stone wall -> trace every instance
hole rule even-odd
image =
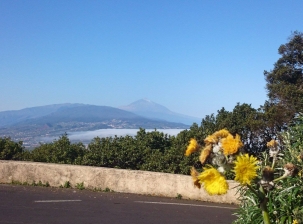
[[[128,170],[108,168],[71,165],[44,163],[0,160],[0,183],[11,183],[15,181],[31,183],[35,181],[36,183],[40,181],[45,184],[47,182],[54,187],[63,186],[68,180],[72,187],[83,182],[85,188],[109,189],[118,192],[141,194],[150,195],[170,197],[175,197],[179,194],[184,199],[188,199],[223,203],[238,204],[237,195],[237,183],[233,181],[229,181],[229,190],[227,194],[218,196],[210,196],[202,189],[195,188],[193,184],[191,176],[153,172]]]

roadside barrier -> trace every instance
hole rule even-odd
[[[129,170],[99,167],[57,164],[33,162],[15,161],[0,160],[0,183],[6,184],[15,182],[24,183],[36,183],[40,182],[44,184],[48,183],[51,187],[60,187],[69,182],[72,188],[80,184],[85,188],[102,190],[109,189],[116,192],[130,193],[148,195],[171,197],[182,197],[182,199],[187,199],[204,201],[222,203],[239,204],[237,191],[238,187],[237,183],[233,181],[228,181],[229,185],[228,194],[211,196],[202,189],[195,188],[190,176],[183,175],[162,173],[145,171]]]

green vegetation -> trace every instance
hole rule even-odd
[[[178,193],[177,194],[176,199],[182,200],[180,199],[182,199],[182,195]]]
[[[263,189],[262,198],[261,196],[243,186],[240,190],[241,197],[241,205],[236,214],[239,218],[233,223],[263,223],[262,206],[266,207],[266,213],[268,214],[267,223],[279,223],[284,224],[303,223],[303,210],[302,206],[303,202],[303,180],[302,176],[303,168],[303,114],[299,114],[289,126],[287,131],[281,133],[281,141],[277,148],[278,151],[274,151],[270,153],[263,152],[260,158],[260,163],[259,176],[262,179],[257,178],[250,187],[250,189]],[[276,155],[270,154],[276,152],[278,153]]]
[[[298,111],[302,112],[303,108],[303,88],[302,83],[303,55],[303,33],[296,31],[290,36],[288,44],[283,44],[279,47],[278,51],[281,56],[274,65],[273,70],[264,72],[264,75],[267,82],[266,89],[268,90],[268,94],[270,106],[270,111],[272,112],[273,118],[277,119],[278,122],[284,122],[288,123]]]
[[[105,192],[112,192],[112,190],[110,188],[106,187],[104,191]]]
[[[45,184],[40,181],[39,181],[37,184],[34,180],[31,184],[27,182],[22,182],[13,180],[13,181],[10,183],[14,185],[18,185],[33,186],[47,187],[51,187],[50,186],[49,182],[46,182]]]
[[[85,189],[84,184],[82,181],[81,183],[77,183],[76,186],[77,189],[80,190],[84,190]]]
[[[24,147],[22,146],[22,142],[15,142],[10,139],[11,138],[0,138],[0,159],[3,160],[18,160],[22,158],[22,155],[24,151]]]
[[[59,186],[62,188],[71,188],[71,185],[69,181],[65,181],[64,185]]]

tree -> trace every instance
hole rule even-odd
[[[85,153],[85,147],[82,142],[78,143],[71,143],[66,133],[65,134],[59,137],[59,139],[51,143],[42,144],[30,152],[29,156],[28,154],[24,159],[33,160],[31,161],[40,162],[58,163],[69,164],[78,164],[78,165],[82,163],[82,159]]]
[[[303,111],[303,43],[303,33],[296,31],[292,33],[289,39],[289,42],[280,46],[278,52],[281,56],[275,64],[273,70],[269,71],[264,71],[265,80],[267,81],[266,88],[268,92],[269,102],[275,109],[278,113],[273,114],[285,118],[280,122],[288,123],[293,117],[297,113]]]
[[[204,138],[210,135],[219,130],[223,129],[227,129],[232,135],[239,134],[244,145],[244,151],[248,152],[253,154],[257,152],[264,151],[266,148],[266,143],[274,137],[276,132],[272,127],[270,123],[270,114],[265,112],[265,108],[253,109],[250,104],[243,104],[237,103],[233,110],[229,112],[224,107],[220,110],[217,111],[217,115],[215,117],[213,114],[202,119],[201,126],[198,131],[195,132],[195,135],[190,135],[193,137],[203,146]]]
[[[6,137],[4,138],[0,138],[0,159],[3,160],[16,160],[21,159],[22,156],[21,156],[24,150],[23,144],[21,141],[17,142],[12,141],[10,138]]]

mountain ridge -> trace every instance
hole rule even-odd
[[[194,117],[174,112],[173,112],[164,106],[154,102],[148,99],[144,98],[136,101],[126,106],[114,107],[109,107],[119,109],[126,111],[131,112],[139,116],[154,120],[171,122],[178,123],[182,123],[188,125],[195,123],[199,123],[202,119]],[[109,106],[100,106],[87,104],[75,103],[66,103],[62,104],[54,104],[42,106],[33,107],[25,108],[17,110],[0,111],[0,127],[7,127],[15,124],[24,122],[26,120],[36,119],[45,116],[47,116],[58,111],[64,110],[68,108],[83,107],[93,106],[102,107],[107,107]]]
[[[190,126],[179,122],[173,122],[161,119],[154,119],[141,116],[132,112],[113,107],[82,104],[57,104],[31,108],[26,108],[21,110],[0,112],[0,137],[11,137],[11,139],[18,141],[23,141],[25,145],[30,147],[39,145],[39,141],[36,139],[47,136],[58,136],[68,132],[76,132],[91,131],[101,129],[137,129],[141,128],[148,129],[186,129]]]
[[[164,106],[154,102],[148,99],[144,98],[136,101],[126,106],[121,106],[118,108],[128,111],[132,112],[141,116],[146,117],[151,119],[155,119],[164,120],[172,122],[178,122],[190,125],[194,123],[200,123],[202,119],[195,117],[190,116],[174,112],[170,110]]]

